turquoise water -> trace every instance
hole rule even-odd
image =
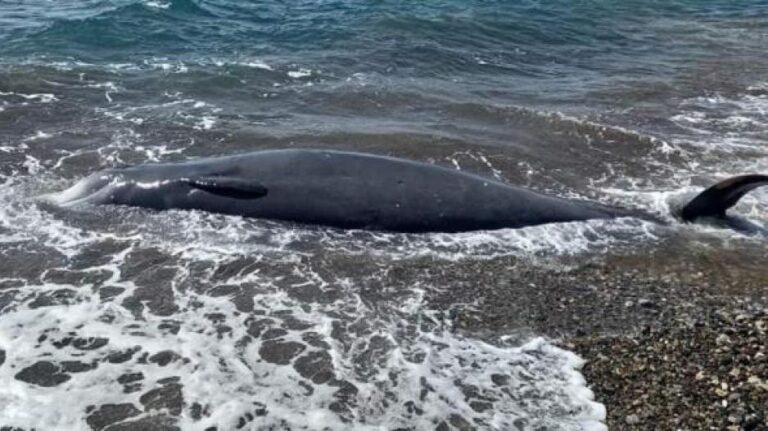
[[[764,266],[765,238],[749,238],[718,228],[682,225],[671,216],[673,208],[702,187],[730,175],[768,170],[768,1],[341,1],[249,2],[220,0],[0,1],[0,426],[42,429],[92,429],[125,419],[127,429],[234,429],[466,429],[604,429],[605,406],[594,401],[578,370],[580,359],[531,332],[532,322],[515,320],[491,335],[457,331],[450,317],[471,314],[476,304],[456,304],[444,311],[431,300],[471,284],[499,292],[509,288],[505,270],[552,271],[564,256],[573,262],[648,249],[648,266],[659,256],[712,253],[690,268],[725,257],[742,265]],[[668,227],[627,219],[450,235],[410,235],[338,231],[185,211],[161,213],[118,207],[63,209],[39,202],[38,196],[62,190],[99,168],[286,147],[320,147],[374,152],[442,164],[555,194],[650,210],[669,222]],[[734,209],[757,223],[768,224],[768,191],[756,190]],[[528,304],[545,286],[532,286]],[[170,403],[157,410],[156,398]]]
[[[764,51],[767,7],[766,2],[684,1],[572,2],[568,1],[412,2],[303,2],[157,1],[101,1],[61,2],[35,1],[0,4],[0,55],[6,63],[84,62],[104,67],[110,64],[142,64],[151,59],[164,59],[172,63],[183,63],[200,74],[218,76],[210,66],[213,61],[234,65],[256,59],[278,68],[296,64],[315,72],[310,82],[339,82],[361,73],[375,76],[380,85],[403,85],[426,91],[438,90],[447,97],[476,97],[575,103],[587,93],[637,79],[649,85],[696,86],[693,77],[685,76],[697,62],[744,58],[759,59]],[[265,75],[261,86],[256,78],[248,90],[270,89]],[[236,69],[225,76],[257,78]],[[226,88],[224,77],[208,83]]]
[[[0,4],[0,61],[5,89],[13,76],[75,79],[82,73],[95,80],[109,81],[125,91],[113,100],[128,107],[143,102],[163,102],[163,94],[181,93],[190,98],[214,102],[228,120],[227,131],[250,129],[264,122],[268,134],[308,129],[308,133],[355,127],[345,120],[351,116],[368,131],[373,127],[433,133],[441,121],[440,132],[460,139],[502,141],[502,136],[478,136],[477,124],[450,112],[456,104],[529,108],[577,114],[604,114],[609,111],[650,108],[653,112],[635,123],[665,122],[670,102],[719,93],[731,95],[763,81],[766,64],[764,53],[768,6],[765,2],[685,1],[572,2],[568,1],[464,2],[252,2],[159,0],[149,1],[11,2]],[[23,88],[32,92],[50,92],[49,85],[28,82]],[[103,106],[95,99],[74,109]],[[647,131],[669,133],[662,123]]]

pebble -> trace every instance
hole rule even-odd
[[[655,303],[652,301],[648,299],[640,299],[637,304],[643,307],[650,308],[655,306]]]
[[[723,307],[710,314],[700,314],[695,317],[698,325],[692,324],[693,319],[681,319],[661,325],[650,325],[629,336],[601,336],[571,339],[576,351],[588,360],[584,370],[587,380],[595,383],[592,387],[598,400],[610,406],[606,423],[610,429],[634,429],[653,423],[654,429],[768,431],[768,424],[760,414],[768,404],[768,380],[762,377],[767,370],[764,358],[765,342],[762,338],[753,336],[754,321],[763,317],[738,309],[743,316],[738,319],[730,307]]]
[[[725,334],[721,334],[716,338],[715,343],[719,346],[723,346],[729,344],[731,344],[731,340],[729,336]]]

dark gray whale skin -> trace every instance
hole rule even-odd
[[[148,164],[120,169],[113,169],[94,174],[54,197],[54,201],[63,205],[82,203],[128,205],[162,210],[187,209],[348,229],[361,229],[406,232],[452,232],[514,228],[550,223],[622,217],[634,217],[664,223],[660,218],[645,212],[606,206],[598,203],[554,197],[479,176],[430,164],[372,154],[312,149],[285,149],[262,151],[231,156],[202,159],[178,163]],[[706,189],[686,205],[679,216],[684,222],[711,221],[745,232],[765,231],[758,226],[737,218],[727,216],[726,212],[751,190],[768,184],[768,176],[751,174],[729,178]]]
[[[156,209],[193,209],[211,212],[342,228],[410,232],[453,232],[521,227],[547,223],[644,215],[636,212],[585,201],[578,201],[543,195],[524,188],[444,167],[385,156],[328,150],[288,149],[262,151],[231,156],[202,159],[178,163],[152,164],[103,171],[90,176],[58,196],[59,203],[119,204]]]

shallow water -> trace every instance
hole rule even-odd
[[[438,310],[424,298],[437,291],[462,288],[442,275],[448,267],[478,272],[477,260],[517,259],[533,266],[582,255],[617,254],[640,247],[661,247],[666,254],[683,254],[696,247],[710,248],[749,268],[763,264],[765,240],[711,227],[681,225],[669,214],[693,193],[727,175],[768,171],[768,64],[763,51],[768,38],[768,7],[762,2],[624,2],[620,5],[562,2],[434,2],[416,5],[392,0],[365,6],[354,2],[131,1],[0,2],[0,351],[0,425],[45,429],[86,429],[97,427],[103,404],[123,404],[128,421],[152,420],[183,428],[369,429],[459,427],[466,422],[482,429],[600,429],[605,407],[594,402],[578,370],[580,359],[533,334],[499,333],[482,339],[453,330],[449,310]],[[162,213],[119,207],[61,209],[39,202],[35,197],[64,189],[86,174],[105,167],[225,154],[275,147],[321,147],[376,152],[446,165],[560,195],[650,210],[670,222],[664,226],[632,219],[570,223],[490,232],[414,235],[338,231],[184,211]],[[759,224],[768,223],[768,190],[756,190],[733,210]],[[488,280],[488,274],[468,274],[464,279]],[[456,311],[474,304],[454,304]]]

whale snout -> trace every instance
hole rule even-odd
[[[100,195],[115,181],[116,175],[109,171],[103,171],[91,175],[79,181],[69,188],[60,192],[47,195],[44,198],[58,205],[64,206],[75,205],[81,203],[88,202]]]

